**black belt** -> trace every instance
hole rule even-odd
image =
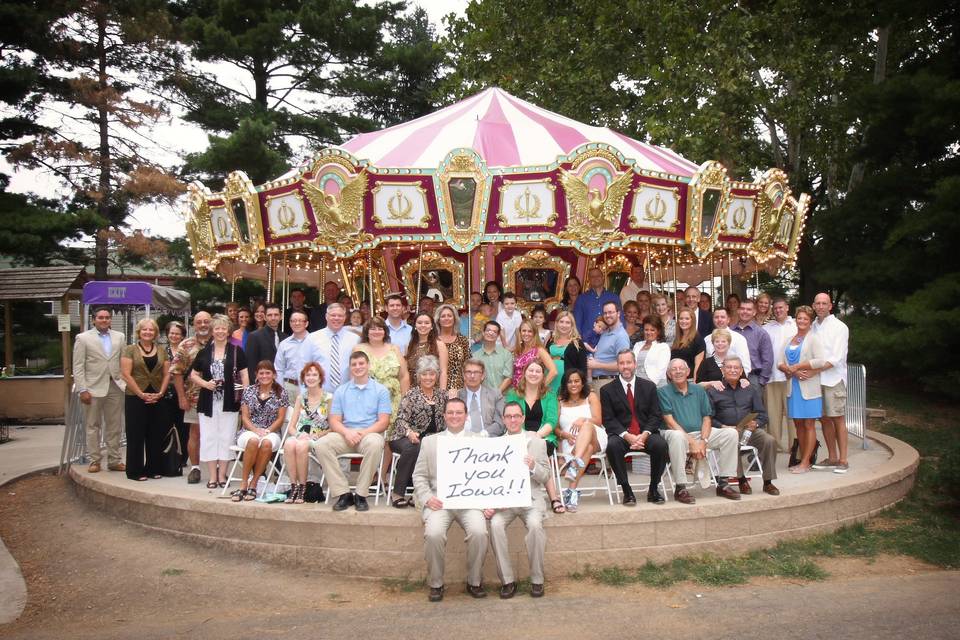
[[[595,375],[594,374],[593,379],[610,379],[618,377],[618,374],[614,374],[612,375]]]
[[[299,381],[296,379],[285,378],[284,381],[286,383],[297,385],[299,384]]]

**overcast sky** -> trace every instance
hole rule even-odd
[[[174,119],[157,127],[150,136],[155,140],[166,141],[163,146],[158,145],[152,155],[157,161],[167,165],[176,163],[178,154],[202,151],[207,145],[207,135],[195,126]],[[164,206],[144,206],[135,211],[128,220],[134,229],[141,229],[149,235],[175,238],[185,234],[182,206],[172,207]],[[67,193],[52,175],[39,171],[14,171],[4,159],[0,157],[0,171],[12,176],[10,190],[16,192],[31,192],[50,197],[62,196],[66,197]],[[431,21],[439,32],[443,31],[442,18],[451,12],[462,14],[470,0],[415,0],[407,4],[421,6],[426,10]],[[291,158],[291,163],[295,162],[296,158]]]

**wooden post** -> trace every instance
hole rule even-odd
[[[14,363],[13,354],[13,331],[12,308],[13,300],[4,300],[4,335],[5,361],[4,366],[9,368]]]
[[[61,341],[64,387],[64,412],[65,420],[69,420],[69,407],[72,385],[72,354],[71,333],[69,325],[66,331],[61,331]],[[65,295],[61,301],[61,314],[66,313],[69,318],[70,312],[70,308],[69,295]]]

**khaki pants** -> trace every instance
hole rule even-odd
[[[481,510],[473,509],[450,510],[446,509],[434,510],[424,507],[422,514],[424,525],[424,550],[428,573],[428,586],[434,588],[444,586],[444,558],[448,529],[455,519],[466,533],[465,540],[467,547],[467,584],[479,586],[482,580],[482,568],[488,541],[486,521]]]
[[[775,439],[763,429],[755,429],[752,434],[747,444],[757,449],[758,454],[763,470],[762,476],[764,481],[769,481],[777,478],[776,467],[777,447]],[[743,477],[742,460],[742,456],[738,456],[738,477]],[[736,433],[736,428],[725,428],[722,430],[729,430]]]
[[[327,480],[331,497],[337,497],[349,492],[349,483],[340,466],[336,456],[348,453],[359,453],[363,455],[356,484],[356,495],[367,497],[374,477],[378,471],[384,446],[383,434],[377,433],[365,434],[356,448],[349,446],[343,436],[338,433],[329,433],[313,443],[313,449]]]
[[[522,519],[527,529],[525,541],[529,563],[531,584],[544,584],[544,554],[546,543],[546,535],[543,527],[544,505],[542,500],[534,500],[534,507],[520,507],[498,510],[490,520],[490,538],[499,576],[502,584],[512,583],[516,580],[508,548],[507,529],[511,522],[518,517]]]
[[[287,414],[288,420],[295,404],[295,403],[299,398],[300,394],[300,390],[299,386],[285,381],[284,380],[283,387],[287,392],[290,405],[287,410]]]
[[[735,429],[719,429],[713,428],[710,433],[710,437],[707,443],[707,449],[717,451],[718,464],[720,476],[726,477],[734,476],[737,470],[738,448],[738,437]],[[670,465],[674,483],[685,485],[689,484],[685,469],[686,460],[689,450],[689,446],[686,433],[671,429],[667,429],[661,432],[667,441],[670,459]],[[697,439],[701,439],[700,431],[692,434]]]
[[[764,400],[768,414],[770,435],[774,437],[780,451],[788,451],[796,437],[796,431],[792,421],[788,418],[786,406],[789,381],[779,381],[766,384]]]
[[[86,438],[86,449],[91,463],[100,463],[102,458],[101,447],[101,424],[104,440],[107,447],[107,453],[108,465],[116,465],[123,461],[120,452],[120,444],[123,425],[124,401],[124,393],[116,383],[111,380],[107,395],[103,397],[92,397],[90,405],[83,405],[84,423]]]

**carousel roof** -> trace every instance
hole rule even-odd
[[[412,121],[377,131],[358,135],[340,146],[346,151],[379,167],[418,168],[438,166],[453,147],[472,148],[491,167],[546,165],[586,143],[597,142],[609,144],[633,159],[637,168],[692,178],[698,169],[697,165],[669,149],[637,141],[611,129],[587,125],[547,110],[513,96],[498,88],[490,88],[469,98]]]

